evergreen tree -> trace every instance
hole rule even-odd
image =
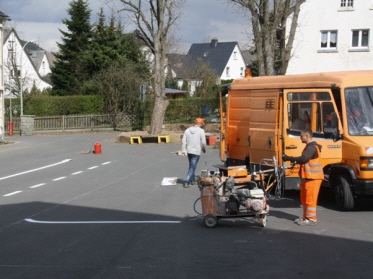
[[[68,30],[67,32],[60,30],[62,34],[62,43],[58,43],[59,52],[55,53],[56,59],[55,65],[52,69],[51,79],[53,83],[52,95],[73,95],[78,94],[83,83],[89,77],[87,72],[85,71],[86,67],[84,61],[85,52],[89,47],[92,35],[92,27],[90,23],[90,18],[91,12],[86,1],[82,0],[74,0],[70,3],[70,7],[67,11],[70,16],[70,19],[64,19],[62,22],[66,25]]]
[[[84,59],[84,63],[86,66],[86,71],[91,78],[84,86],[81,93],[84,94],[100,94],[102,91],[97,87],[98,83],[95,76],[111,66],[118,67],[122,67],[127,63],[135,64],[134,69],[142,76],[150,73],[147,63],[138,43],[137,43],[133,34],[124,34],[120,21],[116,27],[115,23],[115,19],[112,15],[108,26],[105,22],[106,19],[102,9],[98,15],[99,19],[97,24],[93,27],[93,35],[89,50],[85,52]]]

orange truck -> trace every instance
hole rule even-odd
[[[226,112],[221,109],[221,160],[225,162],[225,167],[244,165],[251,172],[258,168],[263,158],[274,158],[280,166],[285,166],[286,162],[282,162],[282,155],[295,156],[300,156],[304,147],[300,139],[301,130],[308,128],[313,131],[313,140],[322,145],[322,159],[325,178],[322,185],[334,188],[337,205],[341,210],[350,210],[355,206],[356,197],[369,196],[373,197],[373,71],[346,71],[336,72],[294,75],[255,77],[248,76],[233,81],[228,91]],[[299,189],[300,181],[298,174],[298,165],[291,169],[285,169],[285,189]]]

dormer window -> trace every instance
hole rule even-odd
[[[205,53],[204,51],[203,57],[207,57],[207,56],[209,52],[207,50]]]

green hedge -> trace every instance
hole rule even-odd
[[[35,96],[24,98],[24,115],[46,116],[57,115],[95,114],[104,114],[104,96],[100,95],[78,95],[76,96]],[[197,117],[205,118],[206,122],[210,122],[211,118],[218,115],[217,111],[219,108],[219,97],[212,98],[193,98],[169,100],[169,104],[165,116],[164,124],[181,123],[191,123]],[[152,113],[154,102],[150,100],[146,100],[138,109],[138,118],[143,120],[144,125],[149,125]],[[13,117],[19,117],[20,113],[20,103],[19,99],[12,99],[12,105]],[[6,119],[9,119],[9,115],[10,99],[5,99]]]
[[[43,116],[60,115],[92,114],[102,114],[104,110],[104,96],[100,95],[78,95],[74,96],[66,96],[62,97],[58,96],[33,96],[24,98],[23,107],[23,114],[27,115]],[[12,99],[12,109],[14,118],[20,115],[20,99]],[[11,100],[7,99],[5,101],[6,115],[9,115],[10,101]]]
[[[191,123],[196,117],[200,117],[205,118],[206,122],[209,122],[211,116],[218,113],[216,112],[219,108],[219,98],[216,97],[212,98],[195,98],[181,99],[171,100],[166,112],[165,117],[165,122],[170,124],[175,123]]]

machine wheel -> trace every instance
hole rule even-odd
[[[343,210],[350,210],[354,208],[354,198],[351,191],[350,184],[347,177],[345,176],[340,176],[339,179],[338,183],[335,188],[335,196],[337,204],[338,209]]]
[[[267,218],[266,217],[268,216],[264,215],[259,215],[259,223],[261,226],[262,227],[266,227],[266,220]]]
[[[207,214],[204,218],[203,221],[204,219],[204,225],[205,223],[206,227],[211,228],[215,227],[217,224],[217,218],[216,216],[211,214]]]

